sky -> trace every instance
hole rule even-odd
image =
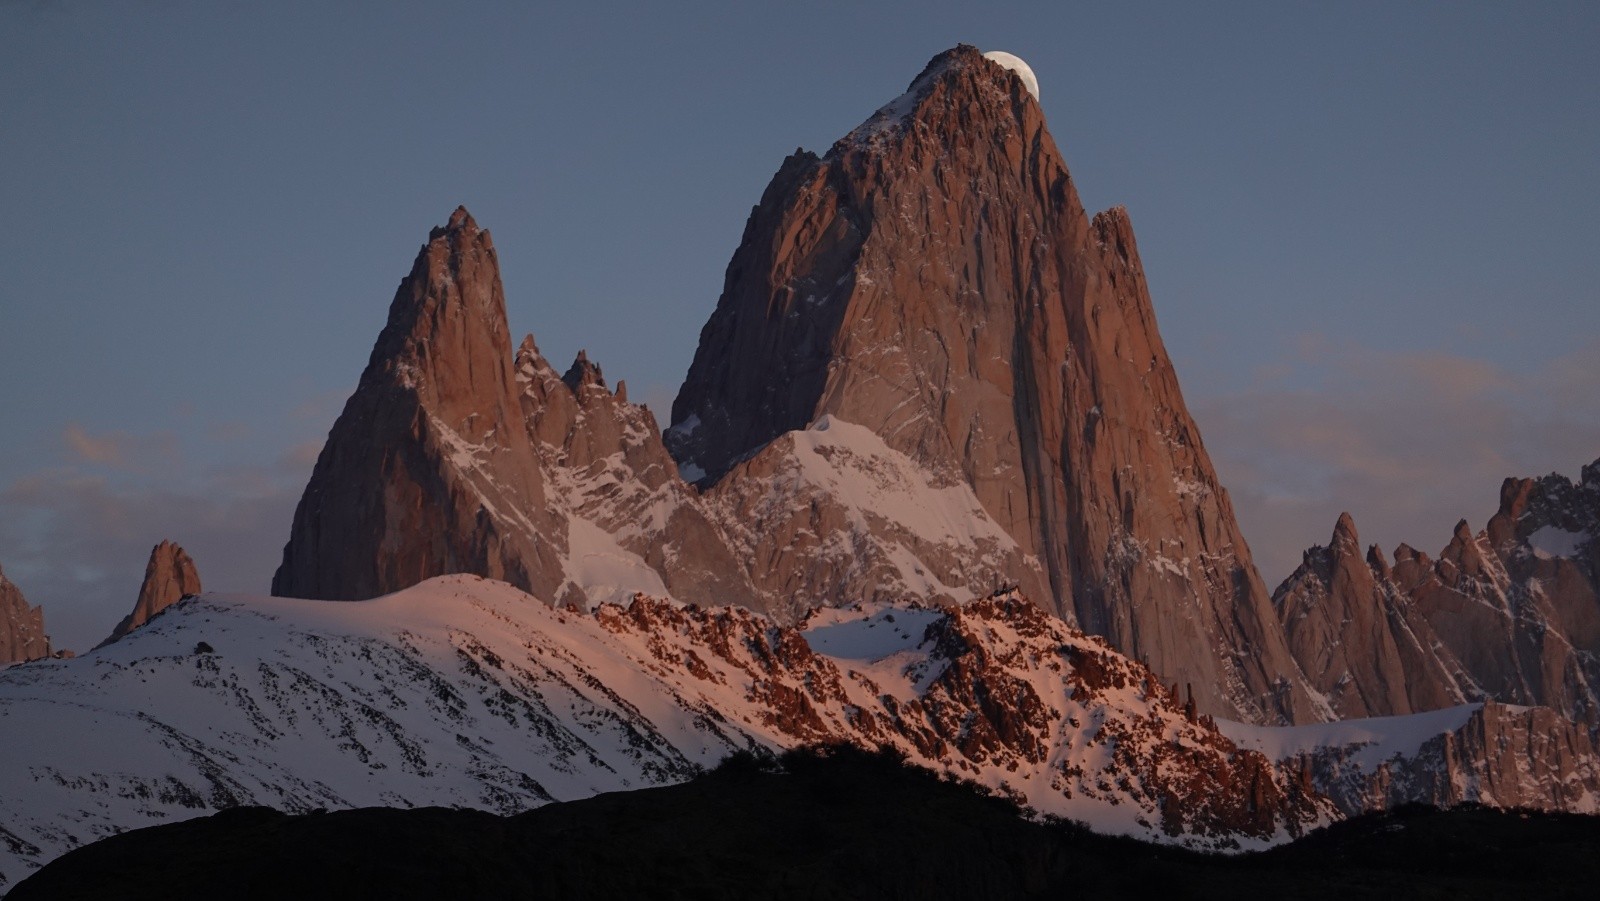
[[[931,56],[959,42],[1017,53],[1038,75],[1046,117],[1088,208],[1128,207],[1164,337],[1189,403],[1270,588],[1350,510],[1365,541],[1438,551],[1459,518],[1482,527],[1505,476],[1576,472],[1600,452],[1600,5],[1589,3],[680,3],[359,3],[0,0],[0,567],[44,613],[56,646],[85,650],[131,608],[151,545],[168,537],[192,552],[208,590],[265,592],[319,447],[366,361],[395,289],[429,230],[462,203],[495,235],[514,334],[534,333],[547,357],[565,361],[581,349],[663,416],[687,368],[750,209],[783,158],[798,146],[820,151],[903,90]]]

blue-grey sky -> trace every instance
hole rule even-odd
[[[86,648],[131,607],[150,545],[169,537],[191,549],[208,589],[265,591],[316,450],[360,372],[398,282],[428,230],[464,202],[496,236],[514,333],[532,332],[558,361],[584,348],[634,397],[663,412],[685,371],[750,208],[784,156],[798,146],[820,150],[901,91],[932,55],[960,41],[1019,54],[1036,70],[1050,126],[1089,208],[1129,207],[1164,335],[1191,406],[1271,585],[1349,509],[1368,540],[1438,550],[1458,517],[1482,526],[1504,475],[1575,471],[1600,451],[1600,6],[1593,3],[960,3],[490,4],[0,0],[0,564],[45,613],[58,646]]]

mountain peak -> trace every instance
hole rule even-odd
[[[198,594],[203,590],[195,563],[182,547],[171,541],[163,540],[152,549],[133,610],[120,621],[100,646],[110,644],[147,622],[157,614],[186,596]]]
[[[535,360],[543,358],[536,343],[534,335],[530,333],[525,335],[519,344],[515,353],[514,358],[519,366],[525,360]]]
[[[604,389],[606,386],[600,366],[589,359],[586,350],[580,350],[569,368],[562,377],[562,381],[575,393],[589,387]]]
[[[443,227],[433,228],[395,294],[387,318],[357,387],[331,431],[298,508],[284,560],[272,583],[275,594],[324,599],[363,599],[391,592],[438,574],[467,571],[509,581],[525,589],[553,595],[554,557],[565,550],[565,527],[546,504],[542,474],[522,420],[497,256],[490,237],[461,206]]]
[[[829,158],[853,149],[878,147],[892,135],[926,131],[940,135],[992,132],[1007,119],[1017,123],[1029,116],[1042,120],[1037,101],[1038,84],[1027,64],[1009,54],[997,53],[1003,59],[991,58],[971,45],[960,44],[933,57],[902,94],[876,110],[871,116],[832,147]],[[909,122],[918,122],[918,128],[906,128]]]
[[[1345,551],[1353,554],[1359,552],[1360,542],[1358,533],[1353,518],[1349,512],[1342,512],[1337,519],[1330,544],[1330,549]]]
[[[446,225],[433,228],[430,232],[430,241],[452,234],[458,233],[473,236],[477,235],[481,230],[470,213],[464,205],[460,205],[451,214]]]
[[[508,362],[509,332],[497,256],[488,230],[480,229],[463,206],[456,209],[446,226],[433,228],[393,298],[386,324],[374,346],[362,383],[390,383],[418,393],[428,404],[444,408],[452,425],[483,404],[499,404],[498,394],[510,395],[511,374]]]
[[[901,94],[818,158],[800,154],[787,158],[753,211],[664,435],[681,469],[709,491],[736,469],[744,479],[783,435],[811,429],[824,415],[862,428],[944,486],[964,485],[1032,566],[1014,576],[1028,596],[1150,663],[1165,676],[1194,684],[1202,711],[1232,718],[1263,719],[1312,715],[1266,594],[1184,401],[1160,336],[1127,211],[1117,206],[1089,220],[1035,98],[1018,74],[964,44],[936,56]],[[945,571],[940,584],[972,590],[977,573]],[[1227,649],[1247,646],[1260,653],[1248,660]]]

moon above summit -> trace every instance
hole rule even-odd
[[[1025,61],[1010,53],[1002,51],[989,51],[982,54],[985,58],[1018,74],[1037,102],[1040,96],[1038,81],[1033,71]]]

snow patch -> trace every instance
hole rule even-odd
[[[977,541],[994,541],[1006,547],[1015,547],[1015,541],[989,516],[966,483],[936,488],[927,471],[910,458],[889,446],[872,430],[824,413],[809,429],[788,433],[793,440],[793,459],[798,465],[798,475],[804,482],[826,491],[858,515],[873,514],[932,544],[951,543],[970,545]]]
[[[1541,559],[1550,559],[1575,556],[1582,545],[1589,541],[1591,537],[1588,533],[1569,531],[1553,525],[1546,525],[1529,535],[1527,541],[1534,555]]]
[[[667,432],[681,438],[686,438],[692,435],[701,425],[701,420],[698,414],[691,414],[688,418],[683,421],[668,428]]]
[[[1426,741],[1439,735],[1460,729],[1483,704],[1472,703],[1435,711],[1399,716],[1368,718],[1290,727],[1266,727],[1221,720],[1216,721],[1220,731],[1240,746],[1259,750],[1272,760],[1280,760],[1326,748],[1332,749],[1360,746],[1360,750],[1349,759],[1361,768],[1371,772],[1378,764],[1396,757],[1407,758],[1415,756]]]
[[[624,603],[639,592],[662,598],[669,594],[659,574],[638,555],[621,547],[612,535],[585,519],[574,515],[569,521],[568,541],[569,549],[565,570],[568,579],[582,588],[593,604],[608,603]]]
[[[801,633],[815,652],[835,659],[868,662],[876,661],[900,652],[915,649],[922,643],[927,627],[945,616],[941,611],[899,608],[881,605],[859,605],[851,609],[825,608],[814,613],[806,622]]]

